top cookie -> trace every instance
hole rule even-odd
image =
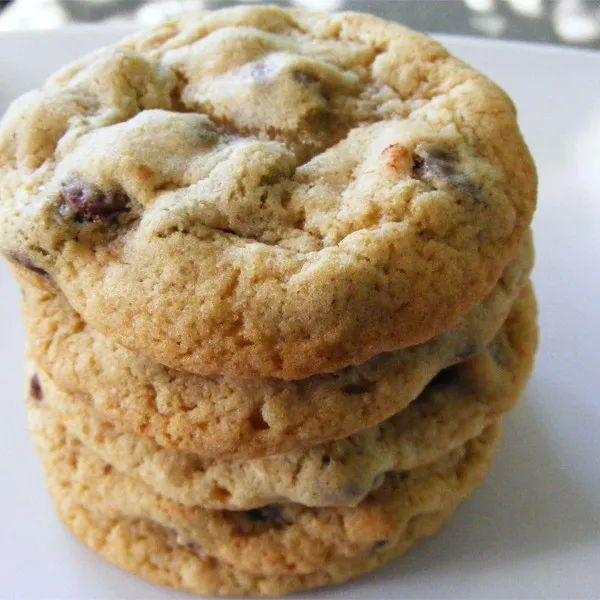
[[[381,352],[417,344],[455,325],[470,307],[485,297],[524,238],[537,198],[535,169],[516,123],[514,106],[501,90],[429,38],[371,16],[347,13],[327,15],[260,7],[229,9],[165,24],[84,59],[52,77],[43,88],[17,100],[9,110],[0,129],[0,250],[13,260],[48,273],[87,322],[116,341],[172,367],[202,374],[299,378],[360,363]]]

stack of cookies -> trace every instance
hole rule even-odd
[[[536,345],[536,310],[529,279],[533,256],[529,227],[536,200],[536,171],[516,125],[514,106],[500,89],[428,38],[397,25],[361,14],[323,14],[254,7],[230,9],[170,22],[80,60],[13,104],[0,129],[0,247],[23,287],[23,308],[29,345],[27,385],[30,428],[59,517],[78,538],[114,564],[154,582],[203,594],[274,595],[339,582],[378,567],[441,526],[487,473],[499,441],[501,416],[514,406],[530,373]]]

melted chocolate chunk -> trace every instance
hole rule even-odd
[[[277,505],[268,505],[261,508],[245,511],[242,514],[250,521],[254,523],[265,523],[276,527],[280,527],[286,524],[286,521],[283,515],[283,510],[281,506]]]
[[[95,221],[115,214],[130,211],[131,200],[123,191],[115,189],[106,191],[77,179],[71,179],[61,185],[60,191],[61,201],[61,211],[67,214],[74,213],[76,222]]]
[[[433,147],[426,150],[419,151],[413,155],[413,175],[417,178],[431,185],[436,189],[441,189],[450,186],[461,193],[470,197],[476,201],[481,201],[479,190],[469,179],[466,175],[458,170],[458,158],[446,150],[442,148]]]
[[[432,180],[444,180],[449,181],[451,177],[455,174],[455,168],[456,160],[451,154],[444,150],[439,148],[432,148],[428,150],[420,153],[413,156],[413,172],[416,177],[425,181]]]
[[[19,256],[15,254],[11,254],[7,256],[7,260],[23,267],[31,271],[36,274],[48,279],[50,278],[49,274],[44,270],[36,266],[27,259],[23,257]]]
[[[29,393],[31,399],[37,402],[41,402],[44,398],[43,393],[39,379],[37,374],[35,374],[30,378]]]

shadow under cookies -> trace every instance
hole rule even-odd
[[[419,597],[442,598],[461,597],[463,589],[448,587],[429,587],[427,581],[430,576],[438,583],[463,580],[465,590],[470,588],[469,578],[480,572],[497,573],[508,567],[518,567],[521,562],[543,560],[544,556],[557,555],[600,538],[600,521],[597,498],[593,498],[589,488],[584,489],[560,455],[553,441],[559,433],[544,416],[545,403],[568,403],[571,399],[559,389],[547,387],[538,379],[533,381],[519,407],[504,420],[504,436],[498,457],[487,479],[474,494],[463,503],[448,524],[435,536],[421,542],[383,569],[337,590],[341,598],[343,590],[354,598],[367,598],[369,586],[378,584],[378,599]],[[506,597],[513,597],[521,592],[527,597],[527,581],[511,590],[505,589]],[[597,415],[578,414],[578,423],[584,428],[586,419],[596,419]],[[499,588],[491,585],[489,595],[499,594]],[[329,590],[321,597],[338,597]],[[572,445],[573,432],[568,432],[567,441]],[[472,590],[475,598],[479,589],[476,584]],[[570,574],[566,572],[563,579],[568,583]],[[573,402],[571,406],[574,410],[578,403]],[[541,576],[538,571],[532,577]]]

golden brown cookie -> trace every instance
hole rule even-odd
[[[78,396],[107,420],[117,424],[121,431],[152,438],[159,446],[189,450],[201,456],[223,459],[256,457],[313,445],[371,427],[403,409],[440,370],[482,350],[500,327],[531,268],[533,251],[529,240],[483,304],[473,307],[458,326],[420,346],[378,356],[358,367],[294,382],[271,379],[242,380],[228,377],[204,377],[172,370],[129,351],[94,330],[51,287],[41,291],[26,284],[23,306],[32,361],[62,389]],[[16,273],[25,285],[21,268]]]
[[[399,538],[391,544],[373,548],[361,556],[324,565],[318,570],[306,575],[261,576],[240,571],[221,561],[205,555],[192,546],[180,543],[175,533],[149,521],[93,515],[65,493],[54,498],[58,515],[65,525],[77,538],[110,562],[131,573],[144,578],[153,583],[178,589],[204,596],[279,596],[308,589],[345,582],[382,566],[390,560],[402,554],[419,539],[434,534],[452,514],[453,510],[441,511],[417,516],[409,522]]]
[[[364,554],[375,544],[393,543],[402,533],[411,519],[418,515],[444,510],[455,505],[481,481],[491,464],[499,439],[500,429],[499,422],[488,427],[480,436],[428,466],[407,471],[387,474],[381,485],[356,507],[324,508],[309,508],[298,505],[269,505],[249,511],[212,511],[196,507],[185,507],[155,493],[144,484],[121,474],[88,450],[48,413],[38,411],[35,404],[29,404],[30,428],[37,452],[45,468],[50,496],[60,497],[66,493],[91,512],[109,517],[150,520],[175,531],[182,543],[193,544],[205,553],[242,571],[264,575],[303,574],[314,572],[326,564]]]
[[[297,379],[362,363],[380,353],[421,343],[457,325],[471,307],[483,301],[526,236],[536,200],[536,171],[519,131],[512,102],[495,84],[450,55],[439,43],[399,25],[366,15],[347,13],[329,15],[262,7],[238,7],[166,24],[134,36],[69,67],[12,105],[0,126],[0,251],[12,260],[48,275],[88,323],[119,343],[172,367],[198,373]]]
[[[389,471],[404,471],[429,464],[478,435],[500,415],[514,406],[531,371],[537,336],[531,291],[525,290],[489,348],[467,361],[441,372],[406,409],[371,429],[358,432],[350,437],[306,449],[294,450],[286,454],[248,460],[220,461],[203,459],[192,453],[165,449],[145,437],[124,433],[75,396],[61,391],[43,373],[31,380],[30,395],[45,399],[37,405],[40,411],[47,411],[87,448],[119,471],[144,482],[159,494],[187,506],[199,505],[205,508],[235,510],[256,508],[266,504],[292,502],[308,506],[353,506],[362,501]]]

